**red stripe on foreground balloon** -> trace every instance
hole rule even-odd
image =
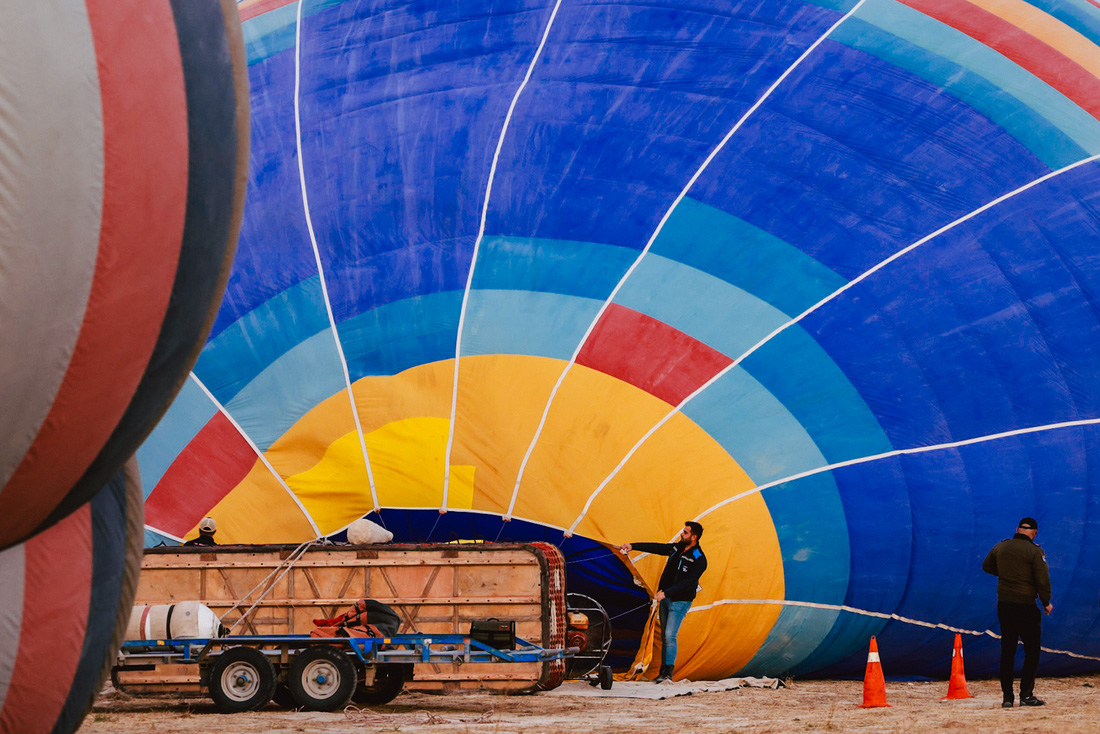
[[[160,480],[145,504],[146,522],[149,526],[178,537],[182,536],[197,525],[211,507],[215,505],[245,477],[257,461],[255,452],[223,414],[217,413],[178,456]]]
[[[69,517],[27,541],[25,545],[24,590],[19,646],[9,688],[0,713],[0,732],[24,733],[42,730],[42,723],[56,721],[68,696],[83,648],[89,605],[92,564],[91,507],[86,504]]]
[[[600,320],[577,359],[577,363],[630,383],[672,405],[676,405],[732,362],[730,358],[686,334],[660,321],[628,308],[611,303]]]
[[[32,533],[76,483],[114,431],[144,373],[157,338],[172,289],[180,249],[187,196],[188,150],[187,109],[180,56],[171,6],[162,0],[88,0],[87,5],[96,52],[104,130],[104,195],[97,262],[82,327],[63,382],[38,435],[0,495],[0,512],[6,517],[0,532],[0,548]]]
[[[1002,54],[1059,91],[1093,116],[1100,119],[1100,80],[1070,58],[1018,27],[970,3],[951,0],[900,0],[905,4],[920,12],[960,31]]]

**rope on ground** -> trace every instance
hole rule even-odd
[[[230,634],[247,617],[274,588],[277,583],[292,569],[294,565],[317,540],[312,539],[302,543],[290,553],[286,559],[276,567],[254,587],[243,595],[233,606],[219,617],[219,624],[230,614],[241,607],[244,602],[254,593],[270,581],[268,588],[260,595],[249,609],[243,613],[229,629]]]
[[[422,714],[427,725],[490,723],[495,713],[494,709],[490,707],[479,715],[470,717],[443,717],[426,710],[419,710],[411,712],[380,712],[358,707],[354,705],[348,705],[344,710],[344,714],[347,720],[353,723],[368,724],[383,724],[391,726],[415,724],[420,723],[419,719]]]

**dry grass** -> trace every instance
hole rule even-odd
[[[113,693],[100,698],[79,734],[117,734],[161,732],[179,734],[272,734],[390,732],[448,734],[475,732],[501,734],[621,734],[625,732],[667,732],[709,734],[774,734],[790,732],[874,732],[878,733],[945,732],[1092,734],[1100,731],[1100,675],[1058,679],[1040,679],[1036,691],[1049,705],[1040,708],[1003,710],[997,681],[970,681],[969,688],[975,699],[940,703],[939,698],[946,693],[946,683],[887,683],[887,695],[892,708],[859,709],[863,685],[857,681],[797,681],[787,689],[756,689],[700,694],[661,701],[622,698],[598,699],[528,696],[403,694],[390,705],[347,715],[287,711],[273,707],[257,713],[221,715],[204,699],[132,698]]]

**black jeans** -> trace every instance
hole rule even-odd
[[[1041,638],[1041,612],[1034,602],[1029,604],[998,602],[998,616],[1001,632],[1001,647],[1000,678],[1003,695],[1007,698],[1013,696],[1013,683],[1014,667],[1018,639],[1023,642],[1025,656],[1021,671],[1020,690],[1021,698],[1033,694],[1035,679],[1039,661]]]

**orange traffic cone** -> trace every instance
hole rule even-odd
[[[864,699],[860,707],[890,707],[886,700],[885,683],[879,657],[876,639],[873,635],[870,639],[870,645],[864,683]]]
[[[965,699],[974,697],[968,692],[964,671],[962,644],[961,634],[956,634],[954,644],[948,694],[941,700]]]

